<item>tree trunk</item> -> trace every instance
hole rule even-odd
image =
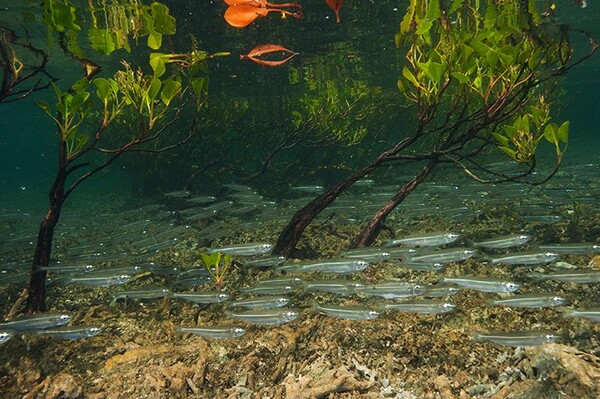
[[[432,159],[414,178],[402,186],[400,190],[377,211],[369,223],[355,239],[353,243],[353,247],[364,247],[372,244],[379,234],[389,214],[411,193],[415,190],[418,186],[431,172],[438,163],[438,159]]]
[[[404,139],[391,149],[380,154],[375,160],[365,167],[331,188],[327,192],[316,198],[297,212],[280,234],[278,240],[272,253],[276,255],[289,256],[297,244],[303,232],[310,223],[320,212],[326,208],[346,189],[360,179],[371,173],[381,166],[383,162],[392,157],[415,141],[419,137],[416,135]]]
[[[60,215],[65,198],[64,193],[64,188],[66,177],[66,171],[60,168],[57,177],[50,191],[50,205],[46,214],[40,224],[33,260],[27,301],[25,309],[25,313],[34,313],[46,311],[45,298],[46,300],[46,271],[39,270],[39,266],[48,266],[51,254],[54,230],[59,220]]]

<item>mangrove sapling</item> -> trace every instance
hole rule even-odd
[[[488,1],[486,7],[469,1],[454,2],[446,7],[437,0],[426,2],[411,0],[395,40],[407,55],[398,87],[414,111],[416,124],[412,134],[398,138],[396,144],[377,156],[369,164],[335,185],[297,212],[281,233],[274,249],[273,254],[288,256],[294,248],[308,224],[340,194],[358,180],[384,166],[423,162],[427,164],[378,211],[352,244],[359,247],[371,244],[380,232],[387,217],[427,176],[440,163],[456,163],[471,177],[477,177],[473,169],[487,170],[478,157],[484,156],[489,148],[498,148],[515,161],[528,164],[528,170],[517,176],[496,173],[494,181],[518,181],[536,183],[546,180],[558,170],[568,139],[568,122],[558,125],[550,121],[550,109],[546,100],[553,91],[557,79],[596,51],[598,44],[586,33],[592,48],[579,59],[572,60],[569,33],[580,32],[561,25],[554,30],[547,27],[554,23],[538,12],[531,1],[527,7],[517,0],[498,2]],[[536,164],[535,149],[544,138],[556,148],[556,167],[544,178],[535,182],[526,178],[534,172]],[[470,169],[465,166],[466,161],[474,166]]]
[[[53,86],[57,101],[54,107],[38,99],[38,104],[54,122],[57,128],[59,141],[58,170],[49,194],[50,205],[40,225],[34,255],[26,311],[30,313],[45,310],[45,286],[46,272],[37,270],[41,267],[49,264],[54,231],[65,201],[79,185],[111,164],[123,154],[129,152],[146,152],[156,154],[186,143],[194,134],[197,117],[191,122],[187,136],[180,140],[156,147],[149,147],[160,137],[168,134],[169,128],[178,117],[187,100],[183,96],[183,84],[176,74],[163,79],[164,70],[161,74],[146,75],[139,69],[135,70],[124,62],[124,69],[116,72],[112,78],[96,78],[90,82],[85,79],[78,80],[66,93]],[[130,132],[124,143],[111,146],[106,142],[118,117],[125,114],[138,120],[139,130]],[[85,158],[98,153],[106,156],[99,163],[93,164]],[[83,132],[82,125],[88,127],[95,122],[98,124],[90,137]],[[98,111],[99,121],[94,118],[94,111]]]
[[[201,258],[204,265],[210,275],[214,280],[216,289],[220,291],[222,287],[223,281],[227,271],[232,263],[232,259],[231,255],[227,254],[223,254],[220,252],[215,252],[210,254],[201,253]]]

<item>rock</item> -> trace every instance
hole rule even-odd
[[[563,345],[554,344],[545,346],[526,349],[524,362],[531,371],[532,376],[524,381],[519,381],[499,391],[492,399],[556,399],[564,397],[582,399],[596,399],[600,397],[600,359],[590,354],[581,352],[574,348]]]
[[[332,369],[324,359],[319,359],[308,366],[308,370],[301,370],[298,374],[297,378],[293,375],[288,375],[283,382],[285,389],[285,397],[297,399],[315,399],[328,397],[330,394],[338,392],[350,392],[355,391],[364,392],[374,387],[375,383],[368,381],[358,381],[344,366],[337,369]]]
[[[443,375],[439,375],[441,376],[436,377],[433,382],[436,390],[439,391],[440,395],[442,399],[455,399],[455,396],[452,394],[450,382],[447,376]]]
[[[55,377],[51,378],[47,385],[47,389],[43,399],[76,399],[82,397],[83,393],[82,387],[78,380],[72,375],[64,372],[56,375]]]

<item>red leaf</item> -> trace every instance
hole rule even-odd
[[[335,13],[337,23],[340,23],[341,21],[339,14],[339,11],[343,3],[343,0],[326,0],[326,2],[329,6]]]
[[[270,44],[257,45],[254,49],[253,49],[246,55],[241,55],[239,59],[248,59],[260,65],[269,66],[273,67],[282,65],[298,54],[284,47],[278,45]],[[276,52],[281,52],[289,54],[289,56],[281,60],[263,60],[257,57],[267,54],[273,53]]]

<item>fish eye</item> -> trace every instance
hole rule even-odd
[[[552,334],[548,334],[544,336],[547,342],[552,342],[556,341],[558,337],[556,335]]]
[[[414,291],[416,292],[420,292],[422,291],[424,287],[420,285],[414,285]]]
[[[453,310],[455,307],[455,305],[450,303],[445,303],[442,305],[444,310],[447,311]]]
[[[379,312],[372,310],[371,309],[368,313],[369,316],[378,316],[379,314]]]

